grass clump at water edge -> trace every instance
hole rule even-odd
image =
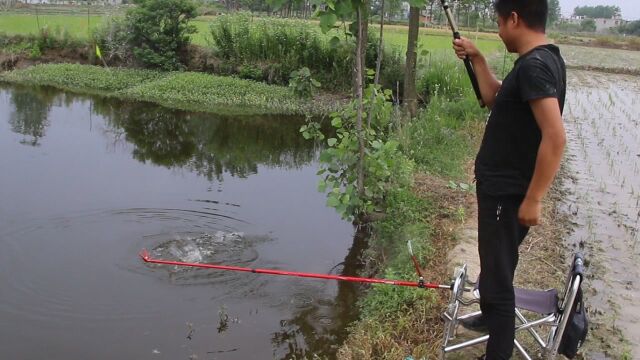
[[[166,74],[153,71],[117,68],[108,70],[101,67],[85,65],[69,64],[50,64],[48,65],[38,65],[21,70],[14,71],[0,75],[0,80],[17,83],[36,85],[50,86],[75,92],[84,92],[108,95],[143,83],[161,78]]]
[[[271,85],[235,78],[214,76],[202,73],[182,72],[162,72],[146,70],[115,68],[106,69],[94,66],[71,64],[50,64],[37,66],[1,74],[0,81],[25,84],[50,86],[74,92],[95,94],[129,100],[154,102],[168,107],[187,110],[234,114],[300,114],[319,115],[332,110],[336,105],[331,103],[300,99],[294,96],[287,87]]]

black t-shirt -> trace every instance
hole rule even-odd
[[[491,195],[525,195],[534,172],[537,154],[541,138],[541,133],[529,104],[530,100],[549,97],[557,97],[562,114],[564,105],[566,86],[566,68],[557,46],[549,44],[534,48],[517,59],[512,70],[503,81],[487,123],[482,143],[475,162],[475,174],[479,189]]]

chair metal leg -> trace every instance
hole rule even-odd
[[[532,359],[528,354],[524,348],[518,341],[514,339],[514,344],[516,348],[520,353],[526,360],[532,360]]]
[[[546,348],[546,344],[539,335],[533,328],[529,328],[528,331],[534,338],[542,348]],[[515,311],[516,317],[524,324],[529,323],[526,319],[518,309],[516,307]]]
[[[526,330],[535,340],[541,348],[543,358],[547,360],[556,360],[559,346],[565,331],[580,288],[582,277],[582,262],[577,261],[582,259],[577,256],[573,266],[568,275],[565,285],[561,303],[557,304],[556,312],[530,322],[519,309],[515,309],[515,316],[521,324],[515,327],[516,334]],[[454,285],[447,310],[443,313],[442,317],[446,324],[444,340],[440,359],[445,359],[447,353],[459,350],[486,342],[489,338],[488,334],[473,339],[450,345],[449,341],[454,339],[457,325],[459,320],[475,316],[481,312],[474,312],[458,316],[461,306],[466,306],[473,302],[463,298],[464,286],[467,281],[466,276],[466,264],[456,272]],[[532,359],[520,342],[514,339],[514,348],[527,360]],[[541,335],[543,331],[536,328],[542,326],[550,326],[549,331],[544,340]]]

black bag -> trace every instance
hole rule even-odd
[[[582,289],[579,286],[574,304],[561,341],[558,349],[558,353],[564,355],[570,359],[574,358],[586,338],[588,331],[588,320],[585,309],[583,299]]]

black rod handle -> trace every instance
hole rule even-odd
[[[478,82],[477,77],[474,70],[470,60],[467,55],[464,60],[464,64],[471,82],[474,91],[478,100],[480,107],[484,107],[485,105],[484,101],[483,101]],[[440,0],[445,14],[452,31],[454,39],[460,39],[461,37],[447,1],[448,0]]]
[[[471,82],[474,91],[479,103],[481,107],[485,106],[480,90],[478,81],[470,59],[468,54],[463,60],[466,70]],[[462,37],[458,31],[454,31],[453,35],[455,39],[459,39]]]

